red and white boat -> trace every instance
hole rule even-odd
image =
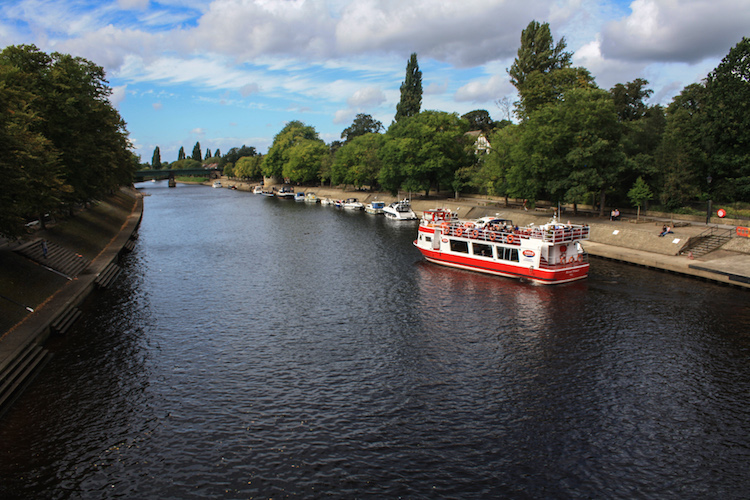
[[[539,284],[560,284],[586,278],[589,270],[588,256],[580,242],[589,239],[589,225],[561,224],[553,218],[549,223],[541,225],[531,225],[519,228],[507,219],[487,217],[474,221],[459,220],[456,215],[445,209],[433,209],[424,211],[414,244],[428,261],[447,266],[514,278],[526,279]]]

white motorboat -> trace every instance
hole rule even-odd
[[[404,221],[418,220],[418,217],[411,207],[410,200],[406,199],[392,203],[383,209],[383,212],[386,218],[393,220]]]
[[[347,198],[342,204],[342,208],[350,210],[364,210],[364,204],[360,203],[357,198]]]
[[[213,185],[211,186],[214,188],[218,188],[222,187],[221,182],[219,181],[214,181]]]
[[[261,185],[258,185],[253,188],[253,194],[261,194],[263,193],[263,189]]]
[[[319,201],[318,198],[314,192],[306,192],[305,195],[305,203],[316,203]]]
[[[376,215],[384,213],[385,202],[375,200],[365,206],[365,212]]]
[[[331,199],[327,197],[320,200],[321,205],[326,206],[332,206],[335,204],[334,200]]]
[[[297,202],[304,202],[305,200],[305,193],[303,192],[296,192],[294,196],[294,200]]]
[[[287,185],[283,185],[276,193],[276,198],[287,199],[294,199],[295,195],[293,187]]]

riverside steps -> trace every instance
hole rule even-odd
[[[44,345],[51,334],[64,334],[82,315],[77,307],[98,286],[97,281],[103,273],[106,287],[120,274],[116,263],[122,251],[127,251],[141,220],[143,209],[142,196],[133,188],[123,188],[110,199],[99,202],[68,220],[46,230],[38,231],[23,243],[0,242],[0,344],[0,417],[40,370],[49,357]]]
[[[709,239],[703,234],[712,227],[715,232],[728,235],[733,232],[736,226],[714,217],[711,224],[706,224],[704,220],[691,220],[687,217],[663,215],[637,218],[628,214],[618,221],[610,221],[608,216],[600,217],[589,212],[582,212],[575,217],[569,209],[559,218],[560,222],[590,225],[590,240],[583,245],[589,255],[720,283],[741,288],[750,288],[750,238],[736,237],[721,239],[716,237],[717,244],[709,247],[704,254],[698,250],[691,252],[691,245]],[[438,197],[425,199],[422,195],[411,194],[412,207],[419,216],[425,209],[446,208],[459,214],[461,219],[475,219],[485,216],[499,215],[511,219],[518,225],[543,224],[549,221],[553,214],[551,207],[538,207],[533,210],[525,210],[517,203],[507,208],[503,200],[476,196],[466,196],[458,199]],[[393,197],[389,193],[347,190],[324,187],[309,187],[295,186],[296,191],[314,191],[319,198],[341,199],[355,196],[365,204],[377,199],[388,204],[408,196]],[[235,181],[222,177],[222,187],[251,192],[255,183]],[[673,234],[658,237],[663,224],[673,228]],[[733,221],[738,225],[747,226],[749,222]]]

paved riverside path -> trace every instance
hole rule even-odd
[[[50,335],[50,326],[60,315],[81,303],[95,287],[95,281],[101,272],[117,260],[121,252],[139,225],[143,211],[143,203],[142,196],[134,190],[126,190],[133,203],[129,214],[125,213],[117,216],[112,215],[113,211],[101,211],[94,214],[99,222],[106,219],[113,232],[100,234],[100,247],[95,243],[86,247],[91,254],[91,259],[87,266],[74,277],[60,278],[47,271],[42,271],[43,266],[31,264],[28,271],[28,275],[45,273],[43,281],[33,281],[32,277],[23,283],[37,283],[48,282],[59,283],[57,289],[51,290],[40,286],[45,293],[51,292],[47,298],[36,294],[38,302],[33,304],[33,312],[25,316],[16,324],[0,332],[0,373],[10,366],[14,359],[31,344],[43,344]],[[0,246],[1,261],[0,280],[12,273],[7,264],[17,262],[16,251],[10,243]],[[15,285],[14,296],[22,295],[23,284]],[[46,236],[42,231],[34,239]]]

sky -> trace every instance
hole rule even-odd
[[[462,113],[486,109],[495,121],[509,117],[506,103],[518,99],[506,73],[517,54],[522,30],[532,21],[549,23],[555,42],[564,37],[574,65],[588,68],[600,89],[644,78],[653,92],[649,103],[667,105],[685,86],[703,80],[744,36],[750,36],[750,0],[357,0],[1,0],[0,5],[0,47],[32,43],[46,53],[58,52],[83,57],[104,68],[112,93],[110,99],[125,121],[136,153],[147,163],[158,145],[162,161],[175,161],[181,145],[189,156],[198,141],[203,153],[247,145],[264,154],[286,123],[295,119],[313,127],[327,144],[338,139],[358,113],[367,113],[387,127],[393,120],[410,53],[416,53],[422,76],[423,94],[422,109]]]

